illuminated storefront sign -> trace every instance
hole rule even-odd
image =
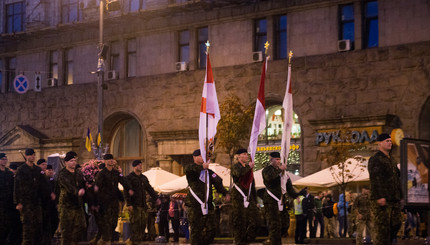
[[[345,143],[357,144],[358,143],[371,143],[375,142],[377,137],[382,131],[382,127],[363,127],[359,128],[350,128],[344,131],[338,129],[328,130],[319,130],[315,135],[315,145],[319,145],[323,144],[328,145],[332,144],[341,143],[345,140],[344,144]]]
[[[281,150],[281,146],[260,146],[258,147],[257,148],[257,152],[264,152],[279,151]],[[289,146],[291,151],[298,150],[300,147],[301,146],[297,144],[293,144]]]

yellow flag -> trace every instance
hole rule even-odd
[[[92,138],[90,131],[90,130],[88,127],[87,133],[85,145],[85,147],[87,150],[87,151],[91,152],[91,144],[93,139]]]

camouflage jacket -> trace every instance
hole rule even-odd
[[[269,165],[263,169],[262,173],[264,184],[266,188],[267,189],[278,198],[280,199],[282,195],[281,182],[281,176],[282,170],[276,168],[272,165]],[[287,193],[293,198],[296,198],[298,195],[294,189],[292,185],[291,179],[288,179],[286,186]],[[271,200],[275,201],[266,191],[264,195],[264,200]]]
[[[58,175],[58,181],[57,183],[60,190],[59,203],[60,207],[72,209],[79,209],[83,207],[83,198],[78,195],[79,190],[85,187],[85,181],[81,172],[82,171],[76,171],[73,173],[68,170],[64,167],[65,168],[61,169]]]
[[[144,175],[143,174],[137,175],[133,172],[132,172],[126,177],[129,187],[134,193],[131,197],[128,192],[124,193],[127,201],[127,205],[130,206],[145,207],[143,208],[147,209],[146,197],[146,193],[147,193],[152,197],[157,199],[158,195],[150,184],[148,178]]]
[[[369,159],[368,168],[370,178],[371,188],[371,195],[370,199],[377,200],[381,198],[385,198],[388,202],[399,202],[402,197],[400,181],[400,172],[395,161],[390,157],[386,156],[383,152],[379,151],[373,156]]]

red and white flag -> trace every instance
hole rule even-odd
[[[214,139],[216,132],[218,122],[221,117],[219,108],[214,80],[210,61],[209,54],[207,54],[206,67],[206,73],[202,96],[201,108],[200,112],[199,131],[199,144],[202,157],[205,163],[209,160],[206,158],[207,154],[206,150],[207,142],[209,145],[209,149],[213,149],[214,145]]]
[[[265,80],[265,76],[267,69],[267,65],[268,57],[263,61],[262,73],[261,75],[259,91],[257,100],[255,110],[251,134],[248,150],[250,152],[252,161],[254,161],[258,139],[259,134],[261,134],[266,127],[266,120],[265,103],[264,88]]]
[[[291,77],[291,64],[289,64],[288,67],[287,83],[286,90],[283,102],[284,114],[284,122],[282,135],[281,148],[281,164],[283,164],[287,161],[290,148],[291,134],[292,127],[293,123],[293,102],[292,98]]]

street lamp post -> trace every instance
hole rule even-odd
[[[105,49],[103,41],[103,28],[104,8],[105,4],[104,0],[100,0],[99,11],[99,17],[100,15],[99,24],[99,43],[98,64],[97,68],[98,80],[97,88],[98,96],[98,131],[99,135],[97,137],[100,137],[100,142],[98,142],[98,138],[96,140],[97,148],[97,159],[102,160],[102,152],[103,130],[103,93],[104,71],[104,57]]]

